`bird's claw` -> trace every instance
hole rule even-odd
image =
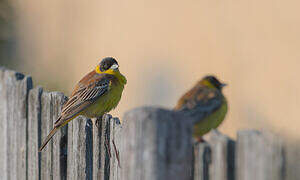
[[[198,137],[194,139],[194,144],[197,144],[207,142],[202,138],[204,137]]]
[[[104,114],[101,118],[101,119],[106,120],[107,119],[111,119],[112,117],[112,115],[110,114]]]
[[[86,127],[92,128],[93,124],[92,120],[90,119],[89,119],[86,124],[88,126]]]
[[[98,129],[99,125],[99,119],[97,117],[95,121],[95,125]]]

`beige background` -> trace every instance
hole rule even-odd
[[[299,93],[300,89],[299,73],[300,63],[300,15],[299,10],[300,2],[295,0],[284,1],[276,0],[188,0],[184,1],[172,0],[134,0],[130,1],[114,0],[93,0],[87,1],[55,0],[49,1],[32,0],[28,1],[16,1],[15,6],[17,14],[17,30],[20,56],[23,61],[18,64],[17,69],[31,75],[44,87],[50,90],[63,91],[68,95],[77,81],[97,64],[102,57],[113,56],[118,59],[121,71],[129,80],[119,107],[111,114],[120,116],[126,111],[137,106],[146,105],[159,105],[169,108],[173,107],[177,99],[199,79],[208,73],[215,74],[230,85],[224,90],[229,102],[230,108],[225,121],[220,128],[221,131],[234,137],[238,128],[246,128],[269,129],[288,138],[291,142],[291,146],[296,146],[300,139],[300,120],[299,115],[300,97]]]

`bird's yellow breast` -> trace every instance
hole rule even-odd
[[[88,107],[84,113],[84,115],[90,118],[99,117],[113,109],[117,106],[121,98],[123,87],[119,86],[114,86],[116,87],[111,87],[111,90],[106,94],[101,97],[93,104]]]
[[[195,138],[200,137],[207,133],[212,129],[214,129],[218,127],[222,122],[224,119],[227,112],[228,107],[227,106],[227,102],[224,97],[224,99],[223,102],[220,108],[205,118],[194,125],[193,134],[193,135]]]
[[[116,75],[117,80],[118,78],[117,82],[111,83],[109,88],[108,92],[103,95],[96,100],[96,102],[89,106],[82,114],[83,115],[90,118],[99,117],[101,117],[103,114],[108,112],[115,108],[118,104],[121,98],[124,87],[125,83],[126,85],[126,80],[124,76],[120,73]]]

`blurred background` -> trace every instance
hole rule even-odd
[[[111,113],[115,116],[121,116],[126,111],[132,108],[143,105],[157,105],[168,108],[172,108],[179,97],[204,75],[209,74],[214,74],[230,85],[223,90],[229,102],[230,109],[225,121],[220,127],[220,131],[234,138],[238,129],[269,129],[285,138],[288,153],[287,160],[291,168],[287,169],[288,179],[297,179],[297,170],[300,165],[300,153],[299,149],[300,139],[300,119],[298,114],[300,103],[300,93],[299,71],[300,65],[300,14],[299,10],[300,2],[295,0],[286,1],[272,0],[244,0],[240,1],[228,0],[224,1],[216,0],[189,0],[185,1],[169,0],[162,1],[158,0],[136,0],[128,1],[116,0],[112,1],[104,0],[77,1],[65,0],[42,1],[38,0],[25,1],[6,0],[0,0],[0,65],[34,76],[35,85],[42,85],[46,90],[61,91],[69,95],[75,83],[88,72],[92,70],[103,57],[114,56],[119,62],[121,72],[127,77],[128,82],[118,108]]]

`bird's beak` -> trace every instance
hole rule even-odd
[[[222,83],[221,86],[222,88],[228,85],[226,83]]]
[[[110,69],[115,70],[116,70],[120,67],[119,66],[118,64],[113,64],[110,68]]]

